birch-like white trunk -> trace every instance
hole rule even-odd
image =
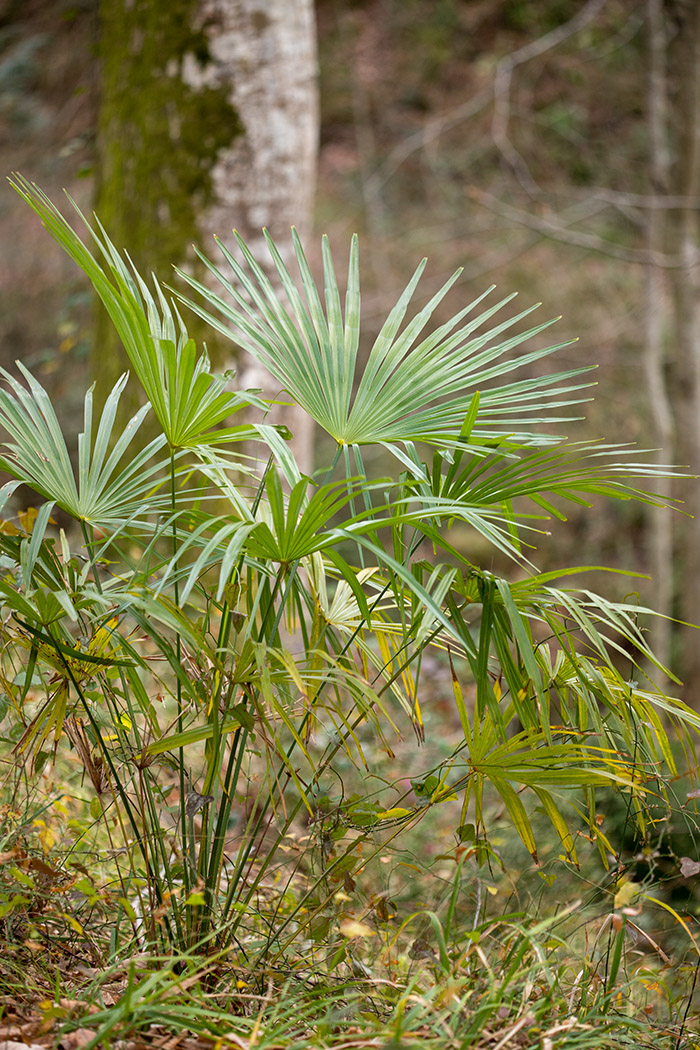
[[[230,86],[230,100],[243,128],[229,147],[221,150],[212,173],[215,201],[198,221],[206,253],[214,254],[210,238],[214,233],[230,245],[232,228],[237,229],[261,261],[268,256],[260,229],[267,227],[287,262],[292,255],[290,229],[295,225],[303,241],[308,241],[312,228],[319,131],[319,108],[315,18],[313,0],[201,0],[198,18],[208,37],[212,58],[205,75]],[[312,471],[312,422],[294,405],[281,414],[294,436],[294,449],[302,472]],[[238,362],[244,386],[262,386],[267,394],[279,394],[267,373],[254,364]],[[193,61],[190,75],[195,79],[203,74]]]

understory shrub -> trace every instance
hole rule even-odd
[[[332,974],[367,975],[364,944],[397,915],[391,891],[367,895],[362,882],[372,865],[407,841],[426,841],[437,817],[454,831],[443,914],[407,907],[384,941],[388,958],[398,943],[442,972],[452,972],[451,935],[467,923],[479,930],[468,887],[502,862],[492,829],[504,814],[521,847],[538,863],[541,835],[573,873],[586,842],[596,847],[614,894],[622,877],[616,846],[600,816],[596,794],[612,788],[639,841],[646,841],[650,799],[663,806],[679,741],[691,756],[699,716],[653,684],[650,673],[673,679],[649,650],[642,623],[648,609],[603,597],[575,582],[585,567],[540,574],[531,560],[549,518],[598,496],[661,505],[648,482],[667,473],[619,448],[558,436],[567,411],[584,396],[586,368],[535,376],[532,368],[559,348],[534,342],[549,327],[482,294],[434,329],[430,319],[459,274],[419,307],[411,308],[424,264],[420,265],[369,349],[361,345],[357,241],[352,241],[343,306],[328,242],[323,240],[323,278],[319,288],[295,235],[296,279],[270,238],[265,266],[237,235],[220,268],[202,255],[210,284],[180,271],[177,291],[144,280],[101,228],[81,218],[92,252],[42,192],[18,176],[12,184],[91,281],[126,349],[134,376],[121,378],[95,412],[92,388],[85,393],[83,426],[72,454],[43,387],[20,363],[18,376],[2,370],[0,466],[13,478],[1,491],[5,507],[21,483],[37,494],[39,509],[1,528],[2,701],[17,764],[37,772],[69,753],[81,764],[90,814],[72,829],[67,864],[91,834],[113,867],[112,888],[105,896],[85,872],[73,918],[81,930],[95,909],[111,908],[110,958],[132,945],[173,958],[196,950],[217,959],[232,951],[248,978],[302,963]],[[233,375],[217,375],[187,333],[187,309],[256,359],[332,441],[333,453],[309,478],[299,471],[285,428],[265,422],[268,405],[258,392],[235,389]],[[474,563],[452,541],[452,527],[470,530],[513,568],[505,575]],[[2,887],[3,921],[31,938],[28,886]],[[146,403],[124,427],[118,423],[120,395],[131,381],[139,383]],[[373,476],[364,466],[371,447],[381,449],[387,476]],[[157,435],[139,444],[139,431],[148,415]],[[420,751],[427,732],[442,747]],[[416,747],[398,744],[407,729]]]

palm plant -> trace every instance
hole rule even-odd
[[[558,350],[554,346],[513,354],[549,325],[521,329],[529,310],[499,320],[509,299],[483,307],[484,295],[431,331],[430,319],[458,274],[406,321],[424,263],[418,268],[362,363],[357,240],[351,244],[344,312],[328,242],[323,242],[323,288],[319,292],[296,234],[297,284],[267,236],[276,284],[237,235],[238,256],[221,246],[227,273],[201,255],[221,294],[184,272],[179,276],[197,297],[148,286],[99,226],[85,223],[95,256],[41,191],[18,176],[11,183],[89,278],[116,325],[147,403],[121,435],[113,431],[124,377],[108,397],[93,440],[92,392],[87,393],[76,475],[52,408],[40,384],[23,369],[26,386],[3,372],[8,388],[0,394],[0,463],[14,478],[3,495],[24,482],[46,500],[30,533],[0,533],[6,663],[15,652],[28,666],[16,685],[5,666],[6,689],[24,728],[17,753],[80,737],[96,797],[95,814],[112,809],[121,824],[140,910],[125,900],[124,916],[140,938],[187,950],[199,943],[243,945],[251,965],[289,953],[299,935],[341,936],[324,918],[338,878],[353,893],[358,835],[399,835],[440,803],[462,798],[454,832],[481,857],[489,851],[485,786],[499,796],[528,852],[538,855],[526,802],[530,793],[548,816],[567,856],[576,862],[575,824],[582,812],[606,862],[611,847],[595,822],[595,789],[612,783],[630,795],[642,825],[645,793],[662,768],[675,769],[667,728],[672,720],[689,743],[700,726],[697,714],[659,690],[628,681],[615,666],[618,652],[640,666],[657,665],[637,620],[648,611],[566,586],[575,570],[539,574],[527,555],[542,518],[596,495],[661,504],[643,485],[669,472],[597,443],[568,444],[554,429],[586,387],[582,369],[517,379],[510,374]],[[427,649],[443,653],[463,737],[447,759],[413,778],[414,794],[387,803],[370,787],[350,797],[328,788],[341,755],[365,770],[406,720],[421,742],[431,695],[420,674]],[[335,443],[335,455],[311,478],[302,476],[280,430],[260,422],[228,423],[238,409],[265,410],[256,394],[230,390],[231,377],[212,375],[206,355],[197,357],[177,300],[263,364]],[[272,887],[287,835],[305,814],[312,840],[321,842],[321,866],[290,901],[285,878]],[[473,565],[450,541],[455,521],[475,530],[518,568],[516,582]],[[363,447],[382,446],[399,466],[395,477],[372,480],[364,466]],[[81,530],[76,551],[49,531],[55,504],[72,516]],[[124,463],[132,439],[150,405],[162,433]],[[174,777],[180,794],[175,814],[162,815]],[[242,794],[247,804],[236,835],[231,830]],[[434,560],[419,555],[424,540],[435,549]]]

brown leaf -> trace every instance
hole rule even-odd
[[[187,792],[185,810],[187,817],[192,817],[205,806],[214,801],[214,796],[210,795],[201,795],[192,788]]]
[[[0,863],[5,863],[14,860],[19,857],[26,856],[25,852],[16,847],[15,847],[7,851],[0,853]]]
[[[99,1007],[92,1003],[88,1003],[83,1000],[63,998],[60,998],[58,1004],[63,1009],[67,1011],[82,1010],[87,1010],[90,1014],[99,1012]]]
[[[62,1050],[76,1050],[87,1045],[94,1038],[95,1034],[94,1030],[83,1028],[79,1028],[62,1036],[59,1046]]]
[[[396,906],[393,902],[388,900],[384,896],[379,896],[374,903],[375,912],[380,921],[386,923],[396,916]]]
[[[27,859],[22,866],[28,867],[29,869],[54,880],[60,879],[63,873],[47,864],[39,858],[34,856]]]
[[[18,1042],[11,1040],[0,1041],[0,1050],[45,1050],[45,1048],[40,1044],[33,1043],[29,1044],[22,1042]]]
[[[433,961],[435,960],[435,950],[425,938],[419,937],[413,943],[409,951],[409,957],[412,959],[427,959]]]
[[[18,1024],[14,1023],[0,1026],[0,1045],[1,1045],[8,1041],[12,1041],[16,1039],[21,1039],[23,1032],[22,1028]]]
[[[683,857],[680,861],[680,870],[684,878],[688,878],[700,874],[700,862],[692,860],[691,858]]]

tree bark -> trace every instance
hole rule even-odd
[[[128,251],[141,273],[169,280],[172,265],[187,263],[192,242],[199,239],[200,216],[214,205],[217,193],[213,173],[219,154],[243,131],[226,85],[207,83],[216,64],[208,34],[199,17],[198,0],[101,0],[101,92],[98,128],[96,211],[115,245]],[[127,365],[126,357],[103,310],[99,311],[91,366],[102,398]],[[192,69],[198,69],[200,83],[193,83]]]
[[[216,233],[224,239],[234,226],[257,254],[265,247],[260,228],[267,227],[285,255],[290,253],[290,227],[295,225],[303,239],[311,234],[317,163],[319,114],[315,26],[312,0],[267,0],[262,6],[258,0],[202,0],[200,16],[206,30],[214,63],[207,72],[213,74],[210,87],[229,85],[229,102],[240,118],[243,133],[219,151],[212,174],[216,198],[199,219],[203,235]],[[196,82],[200,71],[192,67]]]
[[[699,262],[698,255],[698,211],[696,203],[700,188],[700,6],[692,0],[677,0],[667,6],[669,29],[676,32],[669,45],[668,68],[673,71],[672,100],[672,156],[670,178],[670,194],[686,199],[685,205],[668,211],[667,232],[667,252],[679,262],[669,272],[675,333],[675,349],[671,362],[671,385],[676,425],[676,462],[688,467],[693,474],[700,474],[700,327],[698,323]],[[678,529],[675,555],[680,619],[691,624],[700,624],[700,487],[697,481],[685,481],[680,492],[688,516],[683,518]],[[686,629],[683,633],[682,669],[685,699],[694,706],[700,705],[700,649],[697,633]]]
[[[315,24],[312,0],[175,0],[101,0],[101,47],[102,85],[98,139],[97,213],[117,246],[127,249],[140,270],[169,280],[173,263],[195,269],[192,242],[200,244],[208,256],[217,254],[210,238],[215,232],[226,242],[232,228],[238,229],[257,255],[263,244],[260,227],[267,226],[286,257],[291,249],[290,226],[295,224],[303,238],[311,232],[318,140],[318,100]],[[127,364],[103,312],[98,322],[92,366],[103,396]],[[311,435],[306,432],[297,446],[303,469],[310,469]],[[203,337],[194,317],[187,318],[194,337]],[[303,431],[299,421],[286,419],[292,430]],[[246,385],[258,385],[250,374],[242,378]]]
[[[666,245],[666,209],[657,203],[647,211],[646,243],[649,257],[646,276],[645,333],[644,364],[653,434],[652,441],[657,450],[657,461],[661,465],[672,461],[674,442],[672,413],[666,374],[665,329],[667,325],[666,292],[666,271],[660,264]],[[663,11],[663,0],[647,0],[648,68],[647,105],[649,140],[649,194],[659,203],[669,191],[669,174],[668,109],[666,55],[666,27]],[[670,511],[651,508],[648,523],[651,575],[653,580],[654,608],[662,615],[652,621],[651,640],[654,653],[669,668],[672,660],[672,624],[670,618],[673,608],[673,523]],[[663,479],[654,485],[655,491],[668,500],[673,496],[671,479]]]
[[[288,265],[292,260],[291,227],[295,225],[303,242],[308,240],[312,230],[318,148],[319,116],[315,22],[313,0],[269,0],[262,6],[258,0],[202,0],[204,24],[214,27],[208,36],[219,77],[232,86],[230,100],[241,120],[243,133],[219,153],[212,174],[216,200],[199,218],[207,252],[213,248],[207,235],[218,234],[225,243],[234,226],[262,262],[268,256],[261,229],[267,227]],[[272,412],[269,419],[285,423],[293,433],[293,447],[301,471],[310,474],[313,464],[313,422],[294,405]],[[262,387],[267,395],[282,394],[260,366],[252,362],[242,369],[242,386]]]

